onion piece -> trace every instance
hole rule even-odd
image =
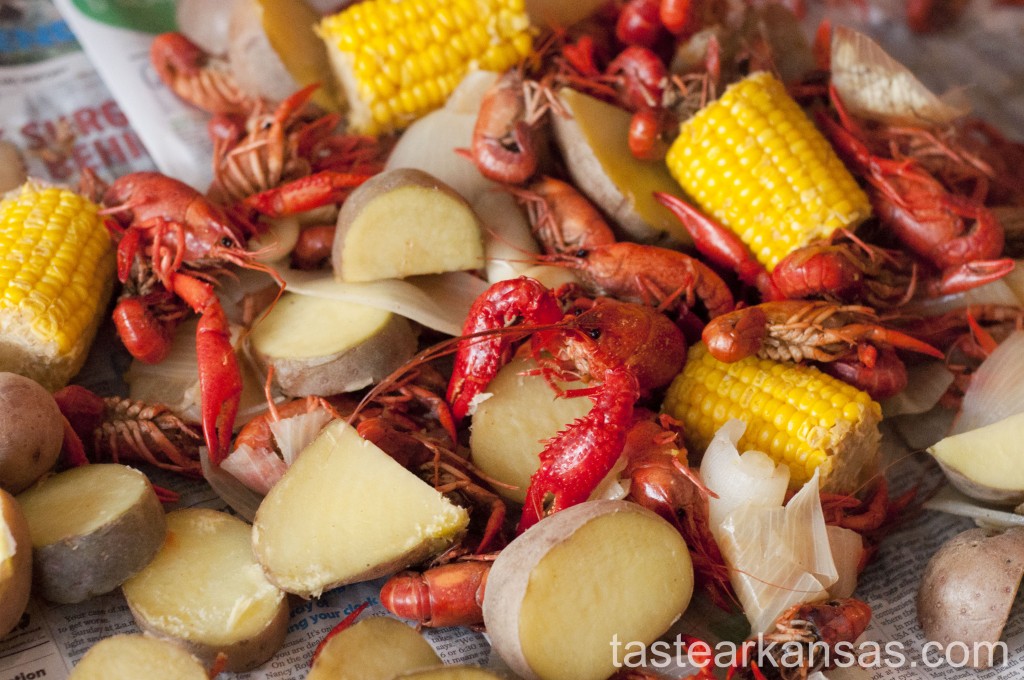
[[[710,490],[719,497],[709,499],[711,528],[721,524],[732,511],[739,507],[749,505],[765,507],[777,507],[783,504],[789,481],[789,468],[784,465],[777,466],[766,454],[756,451],[747,451],[741,456],[736,447],[746,427],[741,420],[730,420],[719,429],[707,449],[701,462],[700,476]]]
[[[215,2],[208,0],[179,0],[176,7],[176,20],[179,31],[194,43],[211,55],[223,56],[227,54],[229,39],[229,25],[233,7],[239,0],[219,0]]]
[[[954,424],[950,434],[957,434],[984,427],[1024,411],[1024,360],[1024,331],[1018,329],[1009,336],[987,357],[973,374],[963,399],[960,413]]]
[[[487,287],[487,282],[467,272],[450,272],[442,274],[411,277],[403,280],[391,279],[362,283],[347,283],[335,281],[331,271],[316,271],[308,272],[282,268],[277,268],[289,291],[305,295],[349,301],[396,313],[437,331],[455,336],[459,335],[464,321],[473,302]]]
[[[333,418],[332,414],[325,409],[319,408],[312,411],[296,415],[268,424],[286,466],[293,464],[298,455],[315,439],[320,432]]]
[[[485,251],[487,279],[490,284],[517,277],[533,266],[530,256],[540,251],[532,235],[529,223],[523,211],[510,194],[498,191],[487,191],[480,194],[472,204],[473,209],[480,218],[484,229],[483,239]]]
[[[932,93],[910,70],[887,54],[879,45],[864,34],[838,25],[833,32],[831,51],[831,81],[848,111],[856,116],[885,123],[930,126],[945,125],[969,113],[969,107],[957,100],[962,94],[954,93],[939,97]]]
[[[298,241],[300,230],[300,222],[297,216],[286,216],[284,217],[266,219],[266,230],[249,240],[248,249],[256,252],[254,259],[259,262],[268,263],[278,261],[290,254]]]
[[[285,462],[270,448],[263,448],[255,449],[247,444],[241,444],[230,453],[222,462],[220,467],[249,489],[264,496],[281,478],[287,469]]]
[[[213,467],[210,462],[207,447],[200,447],[200,460],[204,477],[211,487],[226,504],[247,521],[252,523],[263,496],[246,487],[233,476],[223,469]]]
[[[963,292],[937,298],[916,302],[905,310],[908,313],[932,315],[936,315],[960,309],[966,306],[987,304],[1000,305],[1022,305],[1022,300],[1010,285],[1007,279],[1013,272],[1008,276],[979,287],[968,290]],[[1024,281],[1020,285],[1024,288]]]
[[[945,486],[923,504],[924,509],[936,511],[972,519],[979,526],[985,528],[1001,529],[1016,526],[1024,526],[1024,515],[1009,512],[984,505],[978,501],[970,498],[949,486]]]
[[[925,413],[935,407],[953,382],[954,376],[941,361],[927,361],[923,363],[908,366],[908,385],[906,389],[882,402],[883,413],[886,418],[901,415],[909,415]]]
[[[850,529],[829,525],[826,529],[837,575],[835,582],[828,589],[830,598],[843,598],[850,597],[854,592],[857,584],[859,569],[864,553],[864,543],[861,535]]]

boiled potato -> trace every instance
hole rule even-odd
[[[985,529],[976,528],[962,532],[945,543],[929,561],[921,581],[917,598],[917,615],[926,639],[943,645],[950,662],[985,668],[1000,659],[988,659],[986,654],[975,651],[984,649],[983,643],[993,644],[999,641],[1024,573],[1024,527],[1013,527],[1002,533],[993,534]]]
[[[545,446],[544,442],[555,435],[568,424],[589,412],[593,403],[588,397],[559,398],[543,376],[522,374],[538,366],[532,359],[515,359],[502,368],[485,389],[491,396],[480,402],[472,416],[470,446],[473,463],[487,476],[515,488],[495,485],[495,491],[506,498],[520,503],[524,501],[530,478],[540,465],[539,455]],[[583,387],[582,383],[568,383],[567,388]]]
[[[668,235],[672,241],[684,244],[692,243],[688,233],[679,221],[651,195],[655,191],[678,195],[682,191],[672,178],[663,162],[649,162],[636,159],[629,150],[627,140],[631,115],[627,111],[571,89],[562,89],[558,95],[572,117],[552,116],[555,136],[575,184],[632,239],[643,241],[657,241]]]
[[[274,368],[274,378],[284,393],[291,396],[328,395],[354,391],[380,381],[414,355],[417,348],[416,334],[405,318],[384,310],[339,300],[285,293],[273,308],[254,327],[248,339],[254,357],[263,370]]]
[[[582,503],[547,517],[514,540],[499,554],[490,573],[483,608],[485,625],[495,650],[514,672],[528,680],[602,680],[615,672],[612,641],[637,641],[646,646],[662,635],[687,607],[693,591],[693,570],[686,544],[670,524],[652,512],[625,501],[600,500]]]
[[[332,252],[332,262],[336,278],[346,282],[361,282],[426,274],[479,269],[484,265],[483,245],[479,219],[467,202],[458,193],[436,178],[420,170],[406,168],[384,171],[358,187],[344,203],[339,214]]]
[[[160,549],[166,534],[165,513],[150,482],[140,471],[118,464],[94,464],[75,468],[50,476],[18,497],[29,524],[33,547],[34,579],[38,593],[51,602],[74,603],[114,590],[128,578],[142,569]]]
[[[142,678],[149,680],[209,680],[209,676],[201,663],[184,649],[171,642],[144,635],[132,634],[123,634],[103,639],[90,648],[70,673],[69,680],[138,680]]]
[[[503,680],[500,676],[482,668],[471,666],[459,665],[457,666],[446,666],[439,668],[428,669],[402,674],[395,676],[394,680]]]
[[[963,493],[976,499],[997,504],[1014,505],[1024,501],[1024,449],[1020,446],[1024,438],[1024,412],[1004,419],[990,425],[947,437],[932,445],[928,450],[940,464],[950,482]]]
[[[252,535],[253,552],[270,580],[286,591],[305,597],[316,597],[329,588],[388,575],[446,549],[462,534],[468,523],[468,512],[452,503],[373,444],[361,438],[352,427],[339,420],[328,424],[313,443],[305,449],[263,500],[256,514]]]
[[[53,467],[59,457],[63,440],[63,421],[61,413],[51,394],[34,380],[14,373],[2,372],[0,376],[0,488],[16,495],[27,488]]]
[[[31,551],[31,542],[28,524],[18,503],[10,494],[0,488],[0,639],[7,635],[19,621],[27,605],[30,596],[32,572]]]
[[[303,87],[316,83],[321,85],[312,97],[314,101],[329,110],[337,110],[338,106],[326,49],[313,30],[320,17],[305,3],[292,0],[234,0],[228,31],[228,58],[232,72],[240,86],[248,92],[275,101],[281,101]]]
[[[270,659],[283,643],[288,623],[288,607],[285,595],[265,578],[251,551],[251,528],[247,523],[226,513],[202,508],[175,510],[167,515],[167,538],[160,551],[145,569],[124,583],[122,590],[136,622],[143,631],[178,642],[209,666],[220,652],[227,656],[226,669],[233,672],[250,670]]]
[[[425,638],[405,623],[389,617],[375,617],[362,620],[342,631],[327,641],[315,659],[306,680],[390,680],[402,672],[441,665],[441,661]]]

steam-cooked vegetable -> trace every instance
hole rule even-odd
[[[2,372],[0,376],[0,489],[16,494],[27,488],[55,465],[60,453],[63,439],[63,422],[61,413],[55,401],[48,391],[32,379],[12,373]]]
[[[946,542],[928,563],[917,596],[918,618],[926,638],[942,645],[950,662],[978,667],[988,667],[1001,660],[987,658],[986,649],[991,652],[993,647],[977,643],[993,644],[999,641],[1024,572],[1024,527],[1015,527],[998,534],[978,528],[965,531]]]
[[[209,680],[209,675],[199,661],[183,648],[171,642],[146,635],[124,634],[104,639],[93,645],[72,670],[68,680],[138,680],[142,678],[149,680]]]
[[[28,524],[18,503],[9,493],[0,488],[0,639],[4,638],[18,622],[28,603],[31,589],[32,569],[32,548]]]
[[[689,553],[678,532],[665,520],[631,502],[603,500],[576,505],[546,518],[514,540],[499,554],[489,575],[483,610],[485,624],[495,650],[516,674],[531,680],[602,680],[615,672],[612,646],[615,639],[647,645],[663,633],[687,608],[693,589],[693,574]]]
[[[209,666],[220,652],[226,655],[226,670],[236,672],[252,669],[271,658],[283,642],[288,622],[288,608],[285,594],[268,582],[252,555],[250,525],[226,513],[200,508],[174,510],[166,516],[168,538],[153,561],[141,572],[123,584],[123,592],[137,624],[146,632],[176,641]]]
[[[305,680],[391,680],[399,673],[441,665],[441,660],[426,639],[412,627],[396,619],[385,617],[374,617],[360,621],[330,638],[320,650]]]
[[[75,603],[113,590],[148,564],[160,548],[166,533],[164,511],[150,482],[141,472],[119,464],[94,464],[70,469],[47,478],[18,496],[29,524],[33,546],[34,580],[37,592],[45,598],[57,603]]]
[[[387,575],[450,547],[469,523],[466,511],[453,504],[342,421],[334,421],[304,450],[259,506],[253,528],[252,550],[270,580],[288,592],[311,598],[333,587]]]

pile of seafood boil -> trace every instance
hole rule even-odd
[[[953,662],[982,667],[1005,662],[962,649],[999,641],[1024,570],[1024,534],[1013,508],[1024,506],[1022,347],[1024,276],[1015,268],[1024,216],[1024,147],[950,97],[937,96],[865,34],[826,22],[805,38],[803,2],[631,0],[573,3],[509,0],[364,0],[324,14],[288,0],[237,0],[231,3],[180,2],[178,32],[154,37],[150,62],[167,89],[208,116],[214,182],[198,188],[154,171],[104,178],[86,171],[74,188],[21,177],[0,202],[0,370],[0,635],[13,631],[31,596],[72,604],[120,589],[141,633],[104,638],[84,655],[71,677],[207,677],[267,668],[289,633],[289,604],[378,578],[385,617],[350,612],[311,654],[308,678],[661,678],[658,666],[623,662],[612,641],[648,646],[671,634],[688,650],[701,643],[683,615],[697,602],[744,620],[737,653],[726,666],[690,661],[688,677],[803,678],[834,668],[837,650],[862,640],[872,615],[856,584],[881,544],[945,485],[957,513],[991,519],[941,546],[921,578],[916,614],[921,633]],[[110,321],[132,361],[125,395],[97,394],[74,381],[100,327]],[[419,630],[452,626],[484,630],[494,650],[493,668],[444,665]],[[898,474],[903,461],[883,457],[882,436],[939,421],[942,436],[909,447],[921,473]],[[232,511],[180,507],[174,477],[207,480]],[[906,20],[914,31],[939,30],[957,18],[958,3],[908,3]]]

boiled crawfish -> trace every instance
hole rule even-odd
[[[225,60],[210,56],[201,48],[180,33],[165,33],[155,36],[150,48],[150,60],[161,80],[181,99],[209,113],[222,114],[248,114],[260,101],[246,93],[235,80]]]
[[[106,223],[117,244],[117,272],[124,287],[112,315],[120,338],[133,356],[147,363],[159,363],[170,351],[171,331],[190,309],[200,315],[196,339],[202,407],[202,426],[212,463],[219,464],[228,451],[241,391],[241,377],[231,343],[227,320],[213,287],[217,277],[230,264],[270,272],[266,266],[254,261],[254,254],[243,247],[247,238],[255,234],[254,226],[235,219],[186,184],[158,173],[142,172],[126,175],[113,182],[102,195],[103,213],[113,218]]]

